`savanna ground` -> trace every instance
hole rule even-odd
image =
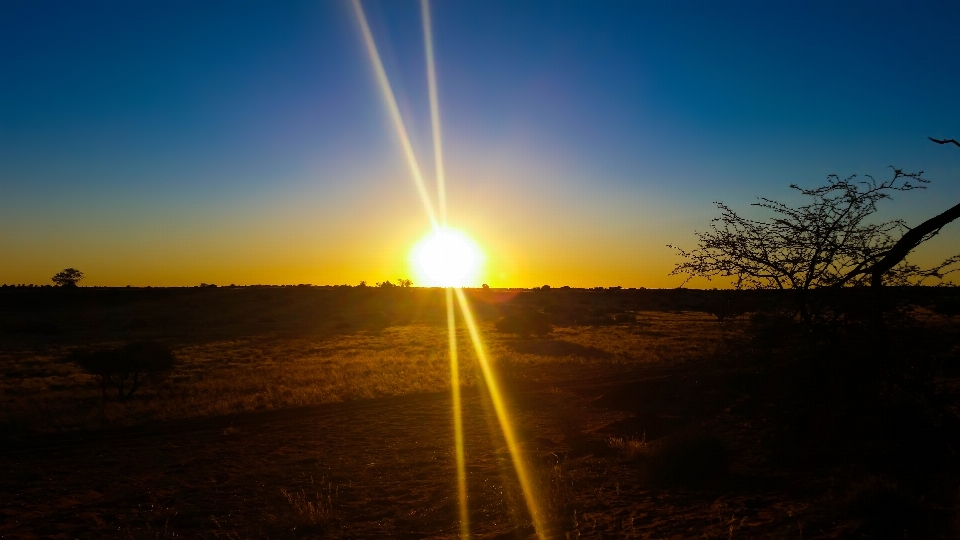
[[[0,538],[455,538],[459,532],[444,297],[440,289],[267,288],[0,290]],[[468,291],[533,475],[533,485],[556,538],[956,538],[960,529],[960,425],[960,331],[956,293],[950,289],[891,290],[882,302],[860,292],[810,299],[814,320],[801,324],[789,316],[795,299],[784,295],[720,291],[554,290],[545,291]],[[461,322],[461,379],[471,532],[478,538],[529,538],[534,532],[499,428]],[[147,340],[164,342],[179,359],[169,376],[144,387],[128,400],[104,399],[94,379],[66,359],[75,350]],[[496,323],[506,317],[548,321],[553,332],[533,337],[499,332]]]

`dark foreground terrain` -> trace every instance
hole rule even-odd
[[[0,538],[455,538],[459,530],[446,345],[440,291],[292,289],[1,291],[3,420],[0,458]],[[808,321],[797,319],[792,298],[727,291],[474,291],[471,296],[549,526],[546,536],[560,538],[957,538],[960,531],[960,393],[960,346],[956,298],[950,290],[893,291],[881,300],[861,295],[811,299]],[[484,385],[471,355],[463,351],[463,407],[471,534],[479,538],[529,538],[535,535]],[[103,396],[92,378],[65,360],[74,349],[148,339],[168,343],[180,360],[171,375],[124,402]],[[550,332],[525,334],[523,322]]]

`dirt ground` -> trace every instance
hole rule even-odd
[[[456,538],[458,533],[456,485],[450,400],[447,392],[161,424],[161,426],[25,438],[0,453],[2,538]],[[830,490],[814,479],[802,484],[748,470],[750,435],[740,436],[739,449],[730,447],[740,465],[711,464],[709,451],[688,465],[701,477],[686,485],[651,483],[649,469],[610,443],[612,438],[658,439],[694,428],[699,421],[706,430],[749,431],[734,414],[724,413],[707,427],[703,418],[666,401],[648,401],[645,414],[633,414],[616,406],[619,396],[691,375],[685,368],[656,366],[586,373],[581,366],[568,366],[553,371],[546,382],[512,382],[512,405],[525,456],[535,472],[542,503],[551,515],[555,538],[791,538],[842,537],[856,522],[810,525],[810,508]],[[481,388],[464,393],[463,405],[471,532],[476,538],[534,538],[503,440]]]

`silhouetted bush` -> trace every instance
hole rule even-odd
[[[731,294],[725,294],[722,296],[718,296],[710,300],[705,302],[703,309],[708,313],[715,316],[719,322],[740,317],[748,312],[749,308],[743,300]]]
[[[121,401],[126,400],[145,384],[149,382],[155,383],[165,378],[174,367],[175,357],[170,349],[164,344],[152,342],[136,342],[117,349],[94,351],[75,351],[69,358],[87,373],[96,376],[105,399],[109,388],[115,388]]]
[[[502,333],[506,333],[515,334],[522,337],[528,337],[531,335],[542,336],[548,334],[552,331],[552,327],[544,314],[534,311],[529,311],[520,313],[508,315],[495,324],[496,329]]]

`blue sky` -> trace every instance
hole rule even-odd
[[[674,286],[667,274],[674,262],[664,244],[693,245],[693,231],[707,226],[717,198],[743,208],[758,195],[787,198],[789,183],[818,184],[830,173],[885,175],[887,165],[926,171],[933,184],[926,192],[899,195],[887,209],[916,223],[960,200],[960,150],[933,145],[925,137],[960,137],[960,51],[955,38],[960,6],[949,2],[476,2],[433,2],[433,19],[452,221],[475,236],[490,256],[486,279],[491,285]],[[346,2],[23,2],[0,3],[0,283],[42,283],[66,265],[86,269],[89,285],[191,285],[204,282],[351,283],[403,277],[407,251],[428,229],[373,76],[351,6]],[[421,162],[432,160],[423,42],[418,2],[363,3]],[[920,256],[934,258],[957,246],[960,235],[950,229]]]

